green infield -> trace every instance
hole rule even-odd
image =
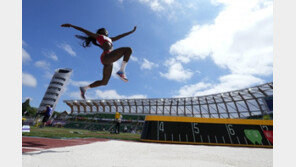
[[[23,132],[22,135],[25,136],[43,137],[50,138],[100,138],[111,139],[130,140],[139,140],[141,135],[139,134],[127,133],[113,134],[109,132],[99,131],[93,131],[81,129],[60,128],[54,127],[49,127],[39,128],[32,126],[30,128],[30,132]]]

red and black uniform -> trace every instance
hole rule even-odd
[[[101,61],[103,64],[102,60],[106,54],[110,53],[113,49],[113,45],[112,40],[108,37],[103,35],[99,35],[96,40],[98,41],[101,46],[109,46],[106,48],[104,48],[103,54],[102,52],[100,59],[101,57]],[[105,44],[106,43],[108,44]]]

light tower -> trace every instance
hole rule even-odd
[[[65,88],[65,87],[69,80],[72,73],[72,69],[66,68],[59,68],[61,69],[56,69],[54,74],[47,89],[43,98],[38,109],[38,112],[44,111],[45,110],[47,105],[50,105],[54,112],[54,109],[57,103]]]

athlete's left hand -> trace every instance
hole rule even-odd
[[[68,23],[66,24],[62,24],[61,27],[71,27],[72,25]]]

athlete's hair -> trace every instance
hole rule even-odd
[[[83,40],[82,45],[84,48],[89,47],[90,47],[91,41],[92,43],[93,44],[100,47],[101,48],[103,47],[97,43],[95,38],[89,36],[75,35],[77,38]],[[98,29],[96,33],[101,35],[105,35],[107,34],[108,36],[108,33],[106,29],[105,28],[102,28]]]
[[[77,38],[82,40],[82,42],[83,40],[82,45],[84,48],[89,47],[90,47],[91,42],[95,45],[99,45],[96,43],[96,39],[89,36],[75,35]]]
[[[97,34],[104,35],[108,36],[108,32],[105,28],[101,28],[97,30]]]

